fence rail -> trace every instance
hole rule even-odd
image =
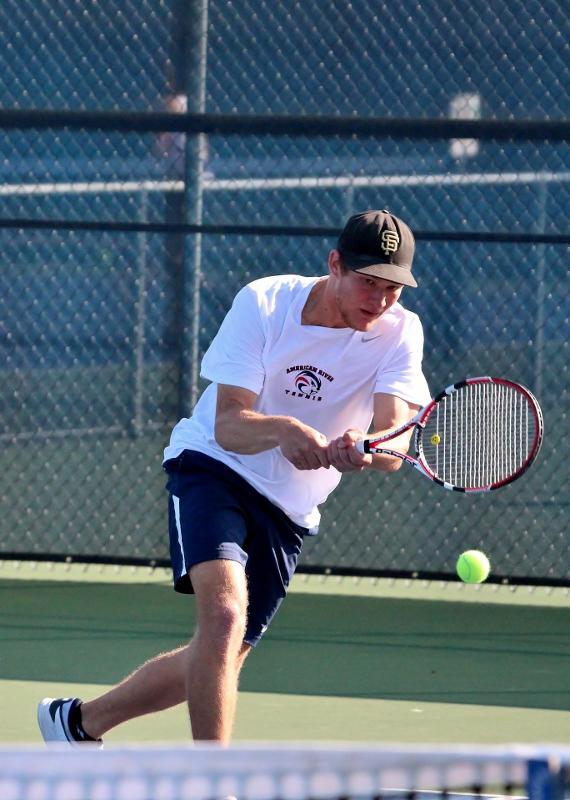
[[[76,111],[52,109],[32,110],[0,109],[0,128],[7,130],[29,130],[40,131],[54,129],[113,131],[127,133],[157,133],[166,131],[191,134],[255,136],[264,135],[295,137],[304,136],[371,137],[375,139],[386,137],[431,139],[476,138],[517,141],[567,141],[570,137],[570,121],[547,119],[448,119],[336,116],[297,114],[242,114],[103,111]]]

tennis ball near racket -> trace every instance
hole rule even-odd
[[[432,435],[430,440],[432,445],[439,445],[441,441],[441,438],[439,434],[436,433]]]
[[[456,569],[458,576],[464,583],[475,584],[484,582],[488,577],[490,570],[490,563],[486,555],[480,551],[476,550],[469,550],[462,553],[457,560]]]

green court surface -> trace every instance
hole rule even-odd
[[[566,742],[570,741],[570,603],[568,590],[496,586],[472,586],[309,577],[298,575],[288,597],[265,638],[248,660],[242,673],[236,740],[361,741],[391,743],[492,743]],[[3,702],[0,729],[0,743],[39,743],[35,720],[36,703],[41,697],[77,695],[87,700],[99,694],[149,657],[187,641],[194,617],[193,599],[174,594],[166,571],[156,571],[40,564],[36,566],[0,563],[0,686]],[[108,745],[132,742],[188,741],[190,731],[184,706],[175,709],[127,723],[106,736]]]

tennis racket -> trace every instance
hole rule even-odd
[[[376,438],[366,438],[356,444],[359,451],[365,453],[381,453],[395,456],[412,465],[424,475],[449,490],[464,492],[486,492],[500,488],[519,478],[531,465],[539,452],[543,436],[543,418],[539,404],[528,389],[510,380],[491,377],[478,377],[465,379],[446,388],[405,424],[388,433]],[[384,444],[413,427],[415,457],[386,448]]]

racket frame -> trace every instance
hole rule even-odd
[[[510,483],[522,476],[532,464],[539,452],[542,443],[544,426],[541,408],[532,393],[522,385],[507,379],[485,376],[467,378],[450,385],[440,392],[410,420],[392,431],[377,437],[367,437],[356,445],[362,453],[390,455],[410,464],[426,477],[448,490],[466,493],[479,493],[493,491]],[[423,434],[428,420],[440,401],[468,385],[498,384],[514,389],[526,397],[528,403],[534,414],[535,422],[533,441],[525,461],[513,473],[493,483],[479,487],[461,487],[445,481],[437,476],[425,461],[423,447]],[[392,449],[379,446],[394,439],[412,427],[414,427],[413,442],[416,457]]]

